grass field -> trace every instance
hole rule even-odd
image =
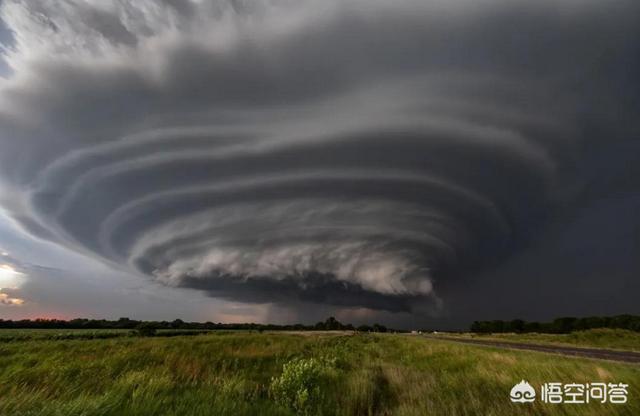
[[[129,335],[131,331],[124,329],[99,329],[95,330],[91,329],[37,329],[0,329],[0,342],[28,341],[31,340],[49,340],[72,339],[110,338]]]
[[[54,340],[95,339],[103,339],[121,337],[137,336],[137,331],[132,329],[0,329],[0,343],[5,342]],[[196,335],[210,332],[202,330],[175,329],[160,329],[156,331],[159,336]]]
[[[448,333],[442,335],[468,338],[493,340],[556,345],[591,348],[599,348],[619,350],[636,351],[640,352],[640,333],[622,329],[604,329],[594,329],[582,331],[577,331],[567,334],[528,333],[520,334],[510,333],[476,334],[466,333],[462,334]]]
[[[517,414],[608,415],[640,415],[640,366],[527,352],[463,345],[416,336],[387,334],[216,332],[200,336],[152,337],[129,337],[59,340],[33,339],[0,343],[0,415],[361,415],[513,415]],[[582,383],[600,381],[629,383],[629,403],[622,405],[593,403],[581,405],[532,403],[512,404],[508,398],[511,387],[523,378],[538,389],[543,382]]]

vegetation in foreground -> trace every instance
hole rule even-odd
[[[640,352],[640,333],[638,332],[620,329],[611,329],[604,328],[581,331],[576,331],[566,334],[528,333],[523,334],[509,333],[477,334],[446,334],[460,337],[469,338],[515,342],[570,346],[574,347],[597,348],[633,351]]]
[[[411,335],[335,333],[296,333],[221,332],[191,337],[125,337],[85,340],[28,340],[0,344],[0,414],[5,415],[398,415],[464,415],[563,414],[567,415],[640,414],[640,366],[519,351],[509,351],[458,344]],[[599,381],[629,383],[629,403],[622,405],[592,403],[584,405],[514,404],[508,398],[511,387],[523,378],[535,386],[551,381],[584,383]]]

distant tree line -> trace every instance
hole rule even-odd
[[[508,321],[497,320],[489,321],[474,321],[470,328],[471,332],[480,333],[499,333],[507,332],[524,333],[528,332],[549,333],[568,333],[575,331],[599,328],[610,328],[625,329],[635,331],[640,331],[640,316],[628,315],[618,315],[609,317],[598,317],[598,316],[579,318],[573,317],[564,317],[558,318],[550,322],[529,322],[519,319]]]
[[[139,321],[124,317],[117,320],[91,319],[78,318],[70,320],[48,319],[0,320],[0,328],[67,329],[131,329],[160,330],[164,329],[199,330],[276,330],[303,331],[326,330],[356,330],[364,332],[386,332],[389,330],[384,326],[376,323],[371,326],[365,325],[355,327],[351,324],[344,324],[332,317],[312,325],[297,324],[285,325],[244,323],[185,322],[179,318],[172,321]]]

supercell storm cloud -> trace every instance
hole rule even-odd
[[[440,300],[440,289],[467,285],[468,276],[486,273],[524,250],[559,216],[572,217],[613,186],[616,176],[627,178],[621,194],[638,191],[638,95],[640,7],[638,1],[381,1],[373,0],[275,1],[128,1],[2,2],[2,15],[14,38],[3,53],[11,72],[0,85],[0,197],[3,208],[30,233],[170,285],[202,289],[214,296],[249,302],[308,302],[406,312]]]

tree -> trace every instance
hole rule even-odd
[[[561,317],[563,318],[558,318],[553,321],[552,326],[552,331],[558,333],[570,333],[575,329],[575,325],[578,319],[574,317]]]
[[[525,324],[524,320],[518,319],[514,319],[516,320],[513,320],[509,323],[510,331],[517,332],[515,333],[520,333],[524,331]]]
[[[383,325],[381,325],[377,323],[376,322],[373,326],[373,331],[375,332],[379,332],[383,333],[387,332],[387,328]]]
[[[141,322],[136,328],[139,335],[148,337],[156,335],[157,329],[155,324],[150,322]]]
[[[340,330],[344,327],[343,326],[339,321],[337,321],[335,317],[331,316],[325,321],[324,326],[326,330]]]

